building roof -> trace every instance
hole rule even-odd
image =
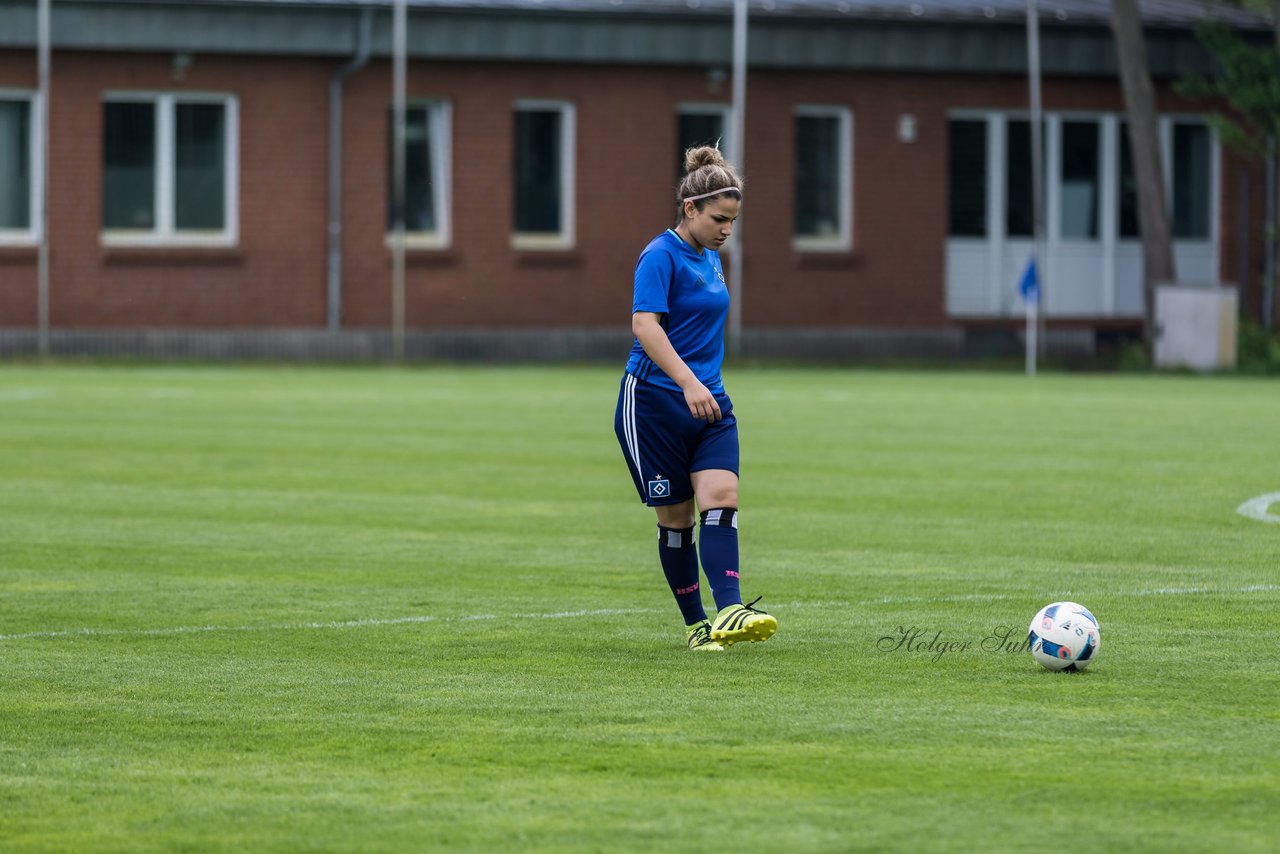
[[[749,14],[766,18],[820,18],[919,21],[1025,21],[1028,0],[748,0]],[[407,0],[409,7],[439,10],[484,10],[496,12],[518,12],[541,11],[568,14],[665,15],[731,15],[735,0]],[[1155,27],[1190,27],[1205,21],[1218,20],[1238,28],[1269,29],[1272,25],[1267,15],[1217,0],[1140,0],[1139,5],[1145,24]],[[1040,19],[1045,25],[1062,24],[1090,26],[1109,26],[1112,0],[1037,0]],[[386,8],[393,5],[392,0],[187,0],[192,3],[231,5],[373,7]],[[124,0],[128,2],[162,4],[173,0]],[[121,0],[88,0],[119,5]]]
[[[408,0],[413,12],[409,17],[408,50],[413,60],[443,60],[725,66],[732,61],[732,0]],[[750,0],[749,63],[752,68],[905,72],[1024,74],[1027,67],[1026,0]],[[60,0],[53,4],[53,43],[56,50],[245,54],[347,58],[355,51],[360,10],[373,14],[372,51],[377,58],[391,55],[391,0]],[[1197,22],[1220,19],[1260,43],[1269,42],[1271,24],[1265,16],[1206,0],[1144,0],[1148,57],[1152,77],[1170,79],[1189,73],[1214,73],[1217,65],[1191,29]],[[1045,75],[1114,76],[1118,71],[1109,24],[1110,0],[1038,0],[1041,22],[1041,69]],[[28,0],[0,0],[0,48],[31,49],[36,37],[35,4]]]

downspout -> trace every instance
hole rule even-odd
[[[1267,157],[1265,165],[1265,223],[1264,236],[1265,246],[1262,303],[1262,328],[1269,330],[1273,327],[1274,293],[1276,287],[1277,213],[1277,197],[1276,138],[1272,133],[1267,136]]]
[[[329,101],[328,216],[327,329],[337,331],[341,325],[342,285],[342,247],[341,243],[342,221],[342,99],[344,79],[364,67],[370,59],[374,9],[367,8],[362,11],[359,24],[356,52],[352,59],[335,73],[330,84]]]

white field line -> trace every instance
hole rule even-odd
[[[933,597],[887,596],[853,602],[839,601],[796,603],[789,607],[822,607],[855,605],[860,606],[906,604],[928,604],[975,601],[995,601],[1022,598],[1006,594],[968,594],[964,595]],[[1123,591],[1108,591],[1108,595],[1131,597],[1192,595],[1203,594],[1228,595],[1258,593],[1280,590],[1280,585],[1248,585],[1235,588],[1211,587],[1168,587]],[[1081,592],[1066,590],[1044,595],[1064,599]]]
[[[0,401],[20,401],[33,400],[39,398],[51,396],[52,392],[48,389],[34,388],[18,388],[14,389],[0,389]]]
[[[343,621],[286,623],[231,626],[208,625],[200,626],[184,626],[144,629],[131,629],[87,628],[30,632],[13,634],[0,634],[0,641],[48,638],[172,636],[186,634],[287,631],[300,630],[332,630],[438,622],[442,623],[480,621],[499,619],[496,614],[476,614],[448,617],[421,615],[379,619],[375,618]],[[657,609],[597,609],[515,615],[522,619],[558,619],[602,615],[621,615],[653,612]]]
[[[204,633],[236,633],[309,630],[337,630],[410,624],[472,622],[499,619],[497,614],[475,614],[446,617],[419,615],[391,618],[320,622],[306,622],[227,626],[211,625],[132,629],[87,628],[41,631],[0,635],[0,641],[93,637],[160,637]],[[779,603],[774,606],[785,610],[818,607],[834,607],[1006,600],[1015,597],[1002,594],[971,594],[939,597],[898,597],[888,596],[854,602],[835,600]],[[1222,595],[1247,594],[1280,590],[1280,585],[1249,585],[1233,588],[1193,587],[1169,587],[1140,590],[1111,592],[1112,596],[1168,596],[1205,594]],[[610,616],[658,613],[666,609],[644,608],[626,609],[595,609],[508,615],[523,620],[549,620],[596,616]],[[1073,590],[1052,594],[1059,598],[1072,596]]]
[[[1271,493],[1251,499],[1240,505],[1236,512],[1240,515],[1260,521],[1271,523],[1280,523],[1280,515],[1268,513],[1268,508],[1273,504],[1280,504],[1280,493]]]

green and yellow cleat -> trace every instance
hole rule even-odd
[[[724,647],[711,638],[711,624],[706,620],[687,627],[688,644],[690,651],[724,651]]]
[[[728,607],[718,613],[709,635],[711,641],[727,646],[743,641],[758,642],[767,640],[777,631],[778,623],[775,617],[752,607],[760,600],[760,596],[747,605],[737,604]]]

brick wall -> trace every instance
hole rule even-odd
[[[56,54],[52,121],[52,320],[54,327],[322,327],[326,316],[326,197],[327,91],[337,60],[198,56],[183,81],[174,81],[169,55]],[[407,316],[410,327],[625,326],[635,257],[650,237],[673,223],[677,103],[728,101],[728,85],[711,83],[705,69],[414,62],[409,75],[410,98],[444,98],[453,104],[452,246],[444,250],[415,250],[408,253]],[[947,179],[946,114],[952,107],[1023,109],[1027,96],[1024,78],[753,71],[749,87],[742,307],[746,325],[948,328],[944,299]],[[109,90],[231,92],[239,97],[240,243],[235,249],[107,249],[100,246],[102,97]],[[343,323],[350,327],[386,327],[390,318],[390,252],[386,245],[387,129],[390,64],[376,61],[347,80],[345,94]],[[518,251],[511,247],[513,104],[523,98],[567,100],[576,104],[576,242],[568,251]],[[794,107],[799,103],[850,107],[854,118],[853,251],[845,253],[802,253],[792,250]],[[0,326],[29,326],[35,323],[35,252],[0,248]],[[1046,80],[1045,109],[1122,110],[1121,94],[1113,80]],[[1224,157],[1221,244],[1223,275],[1234,277],[1237,253],[1236,161]],[[35,88],[34,54],[0,51],[0,88]],[[898,116],[914,114],[919,135],[913,144],[897,139]],[[1187,109],[1166,91],[1160,92],[1162,111]],[[1259,242],[1250,245],[1251,263],[1261,266]],[[1250,201],[1260,209],[1260,181]]]
[[[174,82],[169,56],[60,53],[55,56],[50,118],[51,324],[55,327],[232,327],[316,325],[324,322],[326,95],[331,63],[296,59],[253,59],[198,56],[183,82]],[[240,242],[235,249],[104,248],[101,244],[102,168],[102,103],[105,92],[129,90],[233,93],[239,96]],[[8,325],[34,324],[34,263],[34,251],[29,262],[0,266],[5,304],[14,312]],[[0,86],[35,86],[12,55],[0,67]]]

